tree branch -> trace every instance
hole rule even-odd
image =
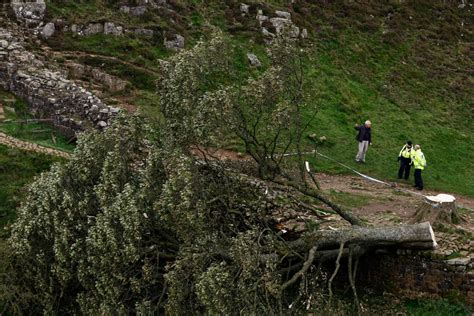
[[[314,260],[317,249],[317,246],[315,246],[310,249],[308,256],[308,258],[305,262],[301,270],[295,273],[292,278],[283,284],[281,288],[281,291],[283,291],[298,280],[298,278],[302,277],[307,271],[312,264]]]

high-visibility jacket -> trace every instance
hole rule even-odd
[[[412,151],[412,155],[411,158],[415,169],[417,169],[424,170],[424,169],[426,165],[426,160],[424,155],[420,148],[417,150]]]
[[[399,157],[410,158],[411,156],[412,151],[412,147],[408,148],[406,144],[402,147],[402,148],[399,154]]]

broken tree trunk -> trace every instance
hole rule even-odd
[[[417,224],[372,228],[364,227],[355,227],[350,229],[334,230],[321,230],[310,233],[290,243],[290,247],[296,251],[304,251],[316,246],[318,247],[318,252],[326,250],[330,251],[338,248],[342,242],[347,246],[357,246],[363,249],[373,249],[391,247],[430,250],[435,248],[437,245],[432,227],[428,222]]]
[[[436,196],[426,196],[423,204],[419,207],[414,216],[413,222],[418,223],[427,221],[434,225],[440,223],[444,223],[455,224],[459,223],[460,219],[456,206],[455,201],[455,197],[451,195],[443,194],[439,194]]]

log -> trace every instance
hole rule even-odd
[[[454,196],[446,194],[439,194],[435,196],[426,196],[423,204],[419,207],[414,216],[413,222],[418,223],[428,221],[433,225],[446,223],[451,224],[455,224],[459,223],[460,219],[455,202],[456,200]]]
[[[429,250],[434,249],[437,245],[432,227],[428,221],[424,223],[372,228],[366,227],[354,227],[350,229],[334,230],[321,230],[309,233],[294,241],[289,242],[289,246],[295,251],[299,252],[308,250],[317,245],[318,250],[329,250],[339,248],[339,245],[344,242],[346,246],[358,246],[364,249],[373,249],[390,247],[414,249]]]

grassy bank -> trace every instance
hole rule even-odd
[[[26,184],[31,182],[35,176],[44,171],[49,169],[52,163],[61,160],[44,155],[26,152],[0,145],[0,233],[0,240],[5,237],[9,232],[4,228],[13,222],[15,215],[15,210],[24,196]]]

